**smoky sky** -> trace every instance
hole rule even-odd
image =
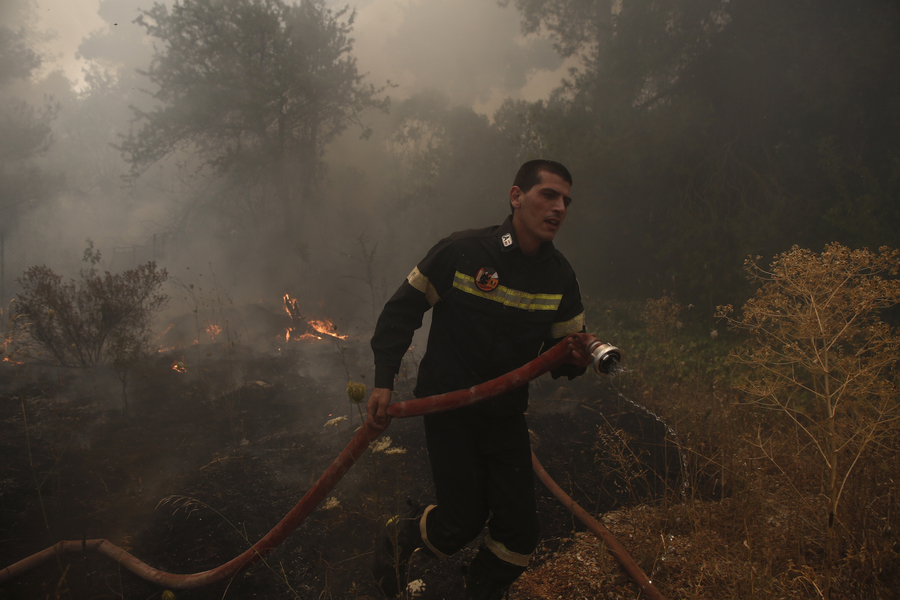
[[[45,62],[29,83],[4,90],[40,107],[49,96],[61,105],[50,150],[34,161],[47,173],[65,174],[65,189],[22,218],[15,236],[6,239],[6,292],[11,291],[16,277],[28,266],[43,263],[64,274],[77,274],[88,237],[104,255],[100,268],[117,271],[143,259],[139,248],[160,247],[185,210],[186,193],[210,182],[184,184],[169,167],[153,166],[132,190],[120,183],[128,168],[113,146],[132,126],[131,105],[148,111],[147,81],[135,74],[149,67],[155,43],[134,20],[155,3],[151,0],[0,0],[20,3],[25,8],[13,16],[31,29]],[[536,100],[547,97],[572,66],[554,52],[549,39],[521,33],[521,13],[490,0],[327,0],[334,11],[348,6],[356,11],[353,23],[353,54],[366,81],[377,87],[393,84],[383,92],[397,103],[433,89],[452,106],[465,106],[490,117],[505,98]],[[406,185],[385,167],[385,148],[373,142],[359,142],[359,130],[353,130],[327,148],[322,210],[313,209],[304,234],[309,242],[309,272],[271,284],[268,263],[234,270],[235,253],[221,246],[241,248],[242,231],[223,232],[192,229],[178,255],[164,254],[163,265],[185,280],[200,268],[218,273],[222,284],[234,286],[236,297],[260,299],[259,288],[298,287],[303,279],[319,277],[316,294],[340,296],[358,274],[361,236],[367,238],[369,250],[378,247],[379,284],[391,292],[434,240],[412,235],[390,237],[385,221],[396,222],[398,217],[383,207],[386,189]],[[128,82],[119,96],[90,96],[86,69],[100,67]],[[461,227],[482,226],[505,219],[507,182],[495,189],[497,204],[487,222],[465,223]],[[391,123],[385,114],[365,116],[365,124],[377,129],[375,138]],[[338,273],[326,281],[316,273]],[[410,232],[419,230],[416,223],[408,223]]]
[[[553,51],[549,39],[522,35],[518,11],[489,0],[360,0],[354,3],[335,1],[328,3],[336,10],[348,5],[356,11],[353,34],[354,50],[360,69],[377,86],[392,81],[391,96],[401,99],[427,89],[440,90],[453,104],[474,106],[489,114],[500,97],[522,97],[533,100],[544,97],[564,76],[563,60]],[[152,41],[144,38],[143,30],[133,23],[140,9],[150,9],[153,0],[39,0],[37,29],[51,37],[44,44],[47,58],[44,70],[62,69],[68,79],[80,86],[87,58],[102,62],[112,56],[132,68],[146,68]]]
[[[453,103],[468,105],[487,100],[494,89],[508,95],[525,87],[530,75],[540,71],[557,69],[562,62],[548,40],[521,36],[518,13],[510,8],[502,8],[494,2],[479,0],[454,0],[430,2],[412,2],[400,9],[400,19],[393,32],[384,37],[380,47],[372,47],[373,56],[361,53],[360,64],[374,73],[378,65],[391,65],[384,73],[403,88],[412,90],[435,89],[443,91]],[[363,20],[358,34],[359,47],[368,51],[369,45],[361,42],[365,33]],[[371,6],[359,9],[362,17],[365,12],[388,0],[374,0]]]

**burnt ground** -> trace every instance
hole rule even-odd
[[[120,383],[106,373],[65,372],[2,365],[0,377],[0,568],[61,541],[106,538],[158,570],[195,574],[229,561],[270,530],[296,503],[350,439],[361,418],[345,394],[347,377],[363,381],[369,352],[362,343],[299,343],[257,354],[234,346],[227,352],[213,345],[161,354],[130,377],[128,415],[123,414]],[[228,581],[195,590],[175,591],[178,599],[236,598],[381,598],[368,571],[374,544],[385,517],[404,508],[406,500],[428,504],[432,497],[421,419],[396,419],[385,434],[402,453],[366,453],[334,489],[327,500],[265,561]],[[678,453],[664,443],[665,427],[651,416],[633,410],[605,380],[590,374],[564,385],[545,376],[533,385],[529,422],[534,433],[536,451],[550,475],[585,508],[596,515],[678,488],[655,474],[679,471]],[[160,598],[164,589],[130,574],[102,555],[77,553],[60,556],[0,587],[0,600],[43,598]],[[537,482],[543,539],[532,570],[548,569],[547,558],[577,543],[583,527]],[[474,555],[477,542],[447,561],[415,560],[409,577],[426,583],[421,599],[463,598],[462,566]],[[347,415],[348,420],[326,426],[331,419]],[[404,380],[399,396],[409,389]]]

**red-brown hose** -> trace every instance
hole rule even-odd
[[[193,589],[228,579],[256,563],[278,545],[300,525],[362,454],[376,434],[370,440],[366,428],[361,427],[350,442],[319,479],[295,506],[273,529],[250,548],[228,562],[213,569],[192,574],[173,574],[153,568],[105,539],[96,539],[81,541],[64,541],[18,562],[0,571],[0,584],[40,564],[57,553],[96,550],[119,562],[122,566],[144,579],[172,589]]]
[[[542,482],[566,508],[570,510],[593,533],[602,540],[610,553],[616,558],[627,573],[640,587],[650,600],[665,600],[664,596],[655,588],[647,576],[610,532],[562,490],[556,482],[550,477],[537,459],[536,455],[532,451],[532,462],[534,471]]]
[[[341,453],[294,507],[272,530],[246,551],[219,567],[194,574],[172,574],[153,568],[105,539],[96,539],[80,541],[64,541],[0,570],[0,585],[42,563],[58,553],[95,550],[110,557],[141,578],[171,589],[193,589],[228,579],[253,565],[288,537],[318,505],[381,432],[361,427]],[[552,348],[525,365],[498,378],[464,390],[396,403],[387,408],[391,417],[412,417],[469,405],[482,400],[493,397],[520,386],[565,362],[568,352],[568,340],[564,339]],[[622,548],[616,544],[619,553],[611,551],[622,563],[621,555],[631,560]],[[570,499],[571,505],[561,499],[574,512],[573,506],[585,512]],[[657,593],[654,600],[663,598]],[[540,466],[534,457],[536,469]]]

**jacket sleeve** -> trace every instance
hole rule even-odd
[[[567,290],[557,311],[555,320],[551,327],[551,338],[544,343],[542,352],[554,346],[567,336],[573,333],[585,332],[585,318],[579,285],[573,276],[572,283]],[[549,372],[554,379],[565,376],[570,380],[585,373],[587,367],[580,367],[568,363],[564,363]]]
[[[415,331],[421,327],[424,313],[440,300],[438,289],[443,289],[447,264],[449,260],[451,239],[447,238],[438,243],[413,270],[385,306],[377,322],[371,345],[375,360],[374,387],[393,389],[393,380],[399,370],[404,355],[409,348]]]
[[[407,279],[386,304],[377,322],[376,329],[370,344],[375,357],[375,370],[374,387],[393,389],[393,380],[399,370],[404,354],[410,346],[414,332],[421,326],[424,313],[429,309],[430,305],[423,294],[414,288]]]

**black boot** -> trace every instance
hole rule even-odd
[[[386,525],[376,544],[372,574],[378,586],[386,598],[394,598],[399,594],[401,584],[405,581],[409,560],[413,552],[423,544],[419,526],[420,519],[424,511],[424,507],[415,506],[408,501],[410,508],[404,514],[392,517]]]
[[[505,597],[511,584],[524,572],[526,568],[503,561],[483,545],[470,565],[466,577],[466,600],[500,600]]]

